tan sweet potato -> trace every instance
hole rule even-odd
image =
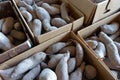
[[[66,22],[70,22],[70,19],[68,15],[68,11],[65,3],[63,2],[60,7],[61,15],[61,16]]]
[[[10,35],[14,38],[18,40],[25,40],[26,38],[26,36],[24,32],[19,31],[15,30],[12,30],[10,33]]]
[[[14,18],[12,17],[7,17],[5,20],[4,24],[3,22],[2,31],[5,35],[6,34],[10,33],[10,32],[12,29],[14,25]]]
[[[87,79],[94,79],[96,77],[97,71],[95,67],[91,65],[86,65],[85,68],[85,75]]]

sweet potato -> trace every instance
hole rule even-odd
[[[67,62],[70,57],[70,53],[67,53],[59,62],[55,70],[57,76],[57,80],[69,80],[68,67]]]
[[[106,24],[102,26],[101,25],[101,30],[107,34],[114,34],[119,28],[119,24],[116,22],[114,22],[110,24]]]
[[[39,52],[30,57],[20,62],[15,68],[14,72],[11,74],[11,78],[17,77],[18,76],[22,74],[36,66],[44,60],[45,60],[46,56],[47,55],[43,52]],[[27,64],[27,65],[26,66],[26,64]]]
[[[87,79],[91,79],[90,80],[95,78],[97,73],[97,71],[95,67],[91,65],[86,65],[85,68],[85,75]]]
[[[97,47],[98,43],[96,40],[86,40],[87,44],[93,49],[95,49]]]
[[[26,74],[25,75],[22,79],[23,80],[34,80],[40,72],[40,65],[38,65],[35,67]]]
[[[14,38],[18,40],[25,40],[26,38],[26,36],[24,32],[19,31],[15,30],[12,30],[10,33],[10,35]]]
[[[34,5],[35,11],[38,18],[42,21],[46,19],[47,21],[48,19],[49,23],[51,18],[48,12],[46,11],[48,10],[43,9],[45,8],[39,7],[35,4]]]
[[[46,19],[45,19],[42,21],[44,30],[48,32],[51,31],[58,29],[56,26],[51,26],[50,21],[49,21]]]
[[[30,27],[36,37],[40,35],[41,35],[42,27],[42,22],[38,19],[34,19],[31,27]]]
[[[54,18],[51,20],[51,24],[54,26],[58,27],[58,28],[63,26],[68,24],[67,23],[67,22],[61,18]]]
[[[50,59],[48,63],[48,66],[53,69],[55,68],[61,59],[62,57],[66,55],[66,53],[62,54],[60,54],[52,55],[50,57]]]
[[[98,42],[98,44],[95,50],[95,53],[102,59],[104,59],[106,55],[106,50],[105,46],[102,42]]]
[[[70,51],[70,56],[75,56],[76,54],[76,50],[75,46],[67,46],[63,48],[58,52],[62,53],[66,53],[64,52]]]
[[[70,19],[68,15],[68,11],[65,3],[63,2],[60,7],[61,15],[61,16],[66,22],[70,22]]]
[[[101,32],[99,36],[100,40],[105,44],[107,51],[107,55],[110,60],[112,64],[113,65],[117,67],[120,67],[120,56],[118,50],[116,46],[112,40],[109,36],[106,36],[108,35],[103,32]]]
[[[57,42],[53,44],[48,47],[45,52],[48,54],[53,54],[57,52],[63,48],[71,43],[72,42]]]
[[[75,69],[76,65],[76,59],[74,58],[70,58],[68,61],[68,73],[74,72],[72,71]]]
[[[82,76],[85,66],[85,62],[83,62],[80,67],[78,67],[75,71],[70,74],[70,80],[82,80]]]
[[[19,31],[22,30],[22,26],[21,26],[20,22],[16,22],[14,25],[14,29]]]
[[[82,46],[76,41],[74,41],[76,45],[76,67],[79,67],[82,61],[83,61],[84,53]]]
[[[60,9],[56,7],[52,6],[47,3],[42,3],[41,7],[42,7],[47,10],[50,15],[55,15],[60,14]]]
[[[51,69],[47,68],[43,70],[42,71],[39,76],[39,80],[57,80],[57,75],[56,77],[55,71],[54,73]]]
[[[28,22],[32,21],[33,17],[31,13],[26,10],[22,10],[21,13],[26,20]]]
[[[0,49],[4,50],[5,51],[10,49],[14,47],[14,46],[6,36],[1,32],[0,33]]]
[[[6,34],[10,33],[10,32],[12,29],[14,25],[14,18],[12,17],[7,17],[5,20],[4,24],[3,22],[2,31],[5,35]]]

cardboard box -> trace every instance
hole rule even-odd
[[[120,18],[119,20],[120,16],[120,12],[119,12],[115,14],[110,16],[109,17],[95,23],[85,28],[80,30],[79,32],[78,30],[78,34],[77,34],[79,38],[83,41],[85,45],[89,47],[89,48],[92,52],[93,53],[97,56],[97,55],[91,47],[86,43],[84,39],[90,36],[90,34],[91,36],[93,32],[94,33],[99,30],[100,26],[111,22],[118,22],[120,25]],[[98,57],[100,59],[98,60],[102,62],[103,65],[104,63],[104,66],[106,66],[104,62]],[[115,79],[115,78],[114,77],[114,79]]]
[[[17,55],[25,51],[26,50],[30,49],[32,46],[32,44],[30,38],[25,30],[25,28],[24,31],[24,32],[27,38],[26,39],[24,42],[16,46],[15,47],[3,52],[3,53],[0,54],[0,64],[4,62]],[[18,20],[22,25],[21,21],[20,21],[18,16],[16,14],[12,6],[11,5],[10,1],[2,1],[4,2],[0,2],[0,19],[8,17],[12,17],[16,20]],[[18,40],[15,41],[20,42]],[[23,26],[23,25],[21,26],[24,28]]]
[[[68,0],[70,4],[71,3],[73,5],[83,13],[85,17],[85,22],[83,23],[87,26],[100,20],[106,17],[107,17],[112,14],[118,11],[120,7],[119,4],[120,4],[120,0],[99,0],[97,1],[101,1],[97,3],[93,2],[98,0]]]
[[[36,52],[43,51],[49,46],[52,44],[53,44],[59,41],[65,41],[69,39],[73,39],[78,41],[82,46],[85,52],[84,57],[85,61],[90,64],[91,64],[96,67],[98,73],[97,74],[97,78],[100,80],[114,80],[113,77],[109,71],[108,68],[104,67],[103,66],[96,56],[90,51],[92,50],[88,50],[90,49],[85,45],[84,44],[73,32],[68,32],[70,31],[66,32],[53,38],[54,39],[51,39],[43,43],[42,43],[35,47],[17,56],[12,59],[11,59],[8,61],[0,65],[0,69],[6,69],[17,64],[18,63],[22,60],[30,56],[31,55],[35,54]]]
[[[70,12],[71,10],[70,15],[72,15],[76,20],[71,23],[68,24],[59,28],[56,30],[55,30],[48,32],[36,37],[34,35],[30,29],[27,23],[21,13],[15,1],[16,0],[11,0],[11,1],[16,9],[20,15],[21,18],[26,26],[27,29],[30,34],[31,35],[32,35],[33,40],[36,44],[36,40],[38,43],[42,43],[58,35],[67,31],[74,30],[75,31],[79,29],[83,23],[84,19],[83,14],[74,7],[68,4],[69,6]],[[61,0],[63,1],[65,0]],[[67,2],[66,0],[65,2]]]

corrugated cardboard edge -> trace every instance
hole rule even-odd
[[[84,38],[86,38],[92,34],[92,33],[96,31],[96,29],[100,27],[100,26],[104,24],[109,23],[112,21],[116,20],[116,17],[117,19],[119,15],[120,17],[120,12],[117,13],[109,17],[104,19],[89,26],[83,29],[80,30],[80,32],[79,30],[77,35],[82,41],[83,39],[84,44],[89,47],[89,49],[91,49],[92,53],[96,55],[97,56],[93,50],[93,49],[90,48],[90,46],[85,42]],[[112,80],[117,80],[111,72],[110,70],[100,58],[98,57],[100,62],[102,63],[100,64],[104,64],[103,65],[107,70],[108,68],[108,72],[112,75],[110,76],[113,76],[114,79]]]

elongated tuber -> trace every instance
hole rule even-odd
[[[15,30],[12,30],[10,33],[10,35],[14,38],[18,40],[25,40],[26,38],[26,36],[24,32],[19,31]]]
[[[38,65],[35,67],[26,74],[25,75],[22,80],[33,80],[37,77],[40,72],[40,65]]]
[[[44,60],[45,60],[46,56],[46,53],[42,52],[39,52],[30,57],[20,62],[15,68],[14,72],[12,73],[11,78],[17,77],[18,76],[22,74],[36,66]],[[26,66],[26,64],[27,64],[27,65]]]
[[[46,19],[45,19],[42,21],[44,30],[48,32],[51,31],[58,29],[56,26],[51,26],[50,21],[49,21]]]
[[[85,68],[85,76],[87,79],[91,79],[90,80],[95,78],[97,73],[97,71],[95,67],[91,65],[86,65]]]
[[[119,42],[115,42],[114,40],[114,43],[116,46],[119,52],[120,55],[120,43]]]
[[[82,76],[85,66],[85,62],[83,62],[80,67],[78,67],[75,71],[70,74],[70,80],[82,80]]]
[[[79,67],[82,61],[83,61],[84,53],[82,46],[76,41],[74,41],[76,45],[76,67]]]
[[[42,27],[42,22],[38,19],[34,19],[31,27],[30,27],[36,37],[40,35],[41,35]]]
[[[117,38],[120,34],[120,28],[117,32],[111,35],[110,36],[111,39],[113,40]]]
[[[14,18],[12,17],[8,17],[4,20],[6,21],[4,22],[2,27],[2,31],[4,34],[8,34],[12,29],[14,25]]]
[[[49,21],[49,23],[51,18],[48,12],[46,11],[48,10],[43,9],[45,8],[39,7],[35,4],[34,5],[35,11],[38,18],[42,21],[45,19]]]
[[[53,54],[57,52],[63,48],[71,43],[72,42],[57,42],[53,44],[48,47],[45,52],[48,54]]]
[[[67,24],[67,22],[61,18],[53,18],[51,22],[51,24],[59,28],[60,27],[61,27]]]
[[[36,14],[34,9],[33,6],[32,6],[28,4],[23,1],[22,1],[28,12],[30,12],[32,15],[34,20],[36,18]]]
[[[72,71],[75,69],[76,65],[76,59],[74,58],[70,58],[68,61],[68,73],[74,72]]]
[[[14,29],[19,31],[22,30],[22,26],[21,26],[20,22],[16,22],[14,25]]]
[[[57,80],[57,76],[56,76],[55,72],[48,68],[47,68],[43,70],[42,71],[39,76],[39,80]]]
[[[61,15],[61,16],[66,22],[70,22],[70,19],[68,15],[68,11],[65,3],[63,2],[60,7]]]
[[[5,51],[10,49],[14,47],[14,46],[6,36],[1,32],[0,33],[0,49],[4,50]]]
[[[52,6],[47,3],[44,3],[40,6],[47,10],[50,15],[55,15],[60,14],[60,9],[56,7]]]
[[[119,24],[116,22],[114,22],[110,24],[106,24],[102,26],[101,25],[101,30],[107,34],[112,34],[116,32],[119,28]]]
[[[67,62],[70,57],[70,53],[67,53],[59,62],[55,70],[57,76],[57,80],[69,80],[68,67]]]
[[[25,10],[22,10],[21,13],[23,15],[27,22],[33,21],[32,20],[33,18],[31,13]]]
[[[100,40],[105,44],[107,51],[107,55],[110,60],[112,64],[113,65],[117,67],[120,67],[120,56],[117,48],[112,39],[108,36],[106,36],[108,35],[103,32],[101,32],[99,36]]]
[[[95,50],[95,53],[102,59],[104,59],[106,55],[106,49],[105,45],[101,42],[98,42],[98,44]]]
[[[67,46],[65,47],[58,52],[63,53],[64,53],[68,51],[70,51],[70,56],[75,56],[76,54],[76,47],[74,46]]]
[[[57,66],[58,63],[64,55],[67,55],[65,54],[55,54],[57,55],[52,55],[51,54],[50,59],[48,63],[48,66],[53,69]]]
[[[95,49],[97,47],[98,43],[96,40],[86,40],[87,44],[93,49]]]
[[[1,18],[3,19],[0,19],[0,31],[2,31],[2,27],[5,20],[5,18]]]

